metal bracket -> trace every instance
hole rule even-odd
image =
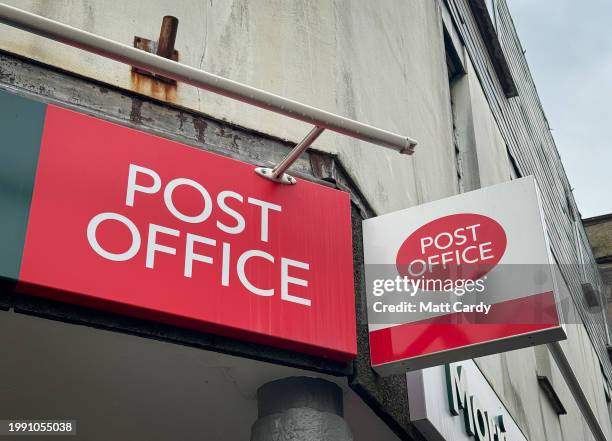
[[[171,16],[164,16],[163,18],[158,41],[149,40],[135,35],[133,44],[135,48],[178,62],[179,58],[179,53],[174,48],[178,27],[178,18]],[[176,84],[176,80],[133,66],[132,71],[145,75],[170,84]]]
[[[272,181],[284,184],[294,185],[298,182],[295,178],[285,173],[285,172],[301,155],[324,131],[326,129],[320,126],[315,126],[307,135],[303,140],[298,143],[276,167],[272,168],[257,167],[254,171],[261,176]]]
[[[297,182],[295,178],[285,173],[278,178],[273,178],[272,176],[274,172],[274,168],[262,167],[255,168],[255,173],[265,178],[279,183],[291,185],[295,185]]]

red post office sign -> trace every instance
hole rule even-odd
[[[18,205],[0,198],[1,210],[14,218],[13,250],[0,259],[1,276],[18,280],[18,289],[64,301],[341,360],[350,360],[356,353],[350,206],[348,194],[303,180],[294,186],[280,185],[256,176],[251,165],[122,126],[51,105],[45,105],[4,93],[0,97],[7,119],[2,120],[11,141],[2,147],[7,160],[0,166],[1,176],[11,181],[13,163],[19,163],[26,175],[29,169],[32,190],[19,193]],[[32,128],[22,127],[29,118]]]
[[[403,372],[562,339],[566,337],[560,319],[555,275],[534,177],[527,177],[370,219],[364,221],[364,241],[370,345],[372,366],[381,374]]]

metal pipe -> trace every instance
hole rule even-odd
[[[156,53],[157,55],[172,60],[178,27],[178,18],[171,16],[164,16],[162,22],[158,44]]]
[[[297,144],[277,166],[273,169],[271,178],[275,180],[281,177],[285,172],[299,157],[319,136],[323,133],[325,129],[319,126],[315,126],[301,142]]]
[[[252,87],[179,63],[140,50],[20,9],[0,3],[0,22],[84,50],[166,77],[274,112],[342,134],[391,149],[406,154],[412,154],[417,143],[413,139],[371,126],[313,107]]]

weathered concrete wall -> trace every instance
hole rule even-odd
[[[419,141],[418,153],[411,158],[335,134],[326,134],[315,144],[318,148],[337,153],[377,212],[381,213],[444,197],[457,192],[455,164],[452,150],[450,105],[442,31],[437,3],[426,0],[412,1],[390,0],[382,7],[376,2],[353,0],[279,2],[266,0],[256,2],[207,0],[120,2],[109,0],[66,0],[50,2],[43,0],[9,0],[10,4],[129,45],[136,35],[156,40],[162,17],[168,13],[180,19],[176,45],[180,62],[351,118],[412,137]],[[181,84],[176,87],[156,85],[147,79],[131,73],[130,67],[1,25],[0,48],[124,88],[136,91],[254,129],[296,142],[308,132],[307,125]]]
[[[528,438],[532,440],[554,441],[562,439],[573,440],[590,440],[594,437],[546,346],[539,346],[480,358],[475,361]],[[505,143],[492,114],[470,58],[466,56],[464,60],[466,74],[455,81],[451,87],[457,148],[459,152],[463,190],[470,190],[511,180],[512,171]],[[599,361],[583,324],[567,324],[568,339],[561,344],[571,363],[587,397],[606,434],[612,436],[609,411],[605,400],[603,378]],[[567,415],[559,418],[538,382],[539,368],[536,355],[537,351],[548,360],[548,374],[551,384],[567,411]],[[563,285],[565,299],[570,297],[567,286]]]
[[[510,165],[506,145],[492,113],[470,59],[466,56],[467,73],[466,73],[470,86],[470,102],[474,124],[474,134],[480,181],[481,186],[484,187],[508,181],[511,179]]]
[[[342,389],[335,384],[326,380],[307,377],[291,377],[273,381],[261,386],[257,391],[258,409],[258,420],[253,424],[251,434],[251,441],[287,440],[298,441],[309,441],[313,440],[328,441],[354,441],[351,432],[344,418]]]
[[[530,440],[546,441],[569,440],[594,440],[593,435],[554,361],[550,363],[551,373],[551,383],[561,402],[567,411],[567,415],[559,416],[553,409],[550,401],[537,382],[538,369],[535,350],[543,351],[550,356],[547,347],[543,347],[529,348],[480,358],[475,360],[519,426]],[[612,437],[609,411],[605,400],[603,380],[597,355],[593,350],[584,325],[567,325],[568,341],[562,343],[565,352],[570,355],[570,359],[575,372],[594,412],[597,416],[606,436]]]
[[[601,286],[601,280],[595,268],[595,264],[582,227],[576,223],[578,210],[571,192],[571,186],[566,175],[532,78],[530,74],[528,65],[508,8],[506,0],[497,0],[491,4],[495,11],[495,17],[487,36],[482,35],[482,20],[477,20],[475,11],[482,11],[480,0],[452,0],[439,3],[448,6],[467,53],[470,57],[492,113],[508,148],[514,171],[519,175],[534,175],[541,190],[541,200],[553,257],[559,264],[585,262],[584,272],[576,265],[566,265],[563,269],[563,276],[569,287],[574,303],[587,330],[593,347],[596,351],[608,381],[612,378],[612,367],[605,347],[609,339],[605,320],[602,314],[590,314],[581,286],[585,278],[594,286]],[[496,53],[501,51],[508,62],[508,67],[519,95],[509,99],[500,83],[497,71],[491,60],[493,56],[488,43],[495,38],[499,38],[502,47]]]
[[[466,73],[455,80],[451,87],[453,116],[461,190],[468,191],[508,181],[512,178],[512,174],[506,146],[489,106],[469,56],[465,55],[463,59]]]
[[[530,439],[552,441],[560,439],[568,439],[592,440],[594,437],[562,375],[546,346],[539,346],[480,358],[475,360],[504,403],[510,410],[517,423]],[[585,326],[574,322],[565,325],[567,340],[561,342],[562,348],[571,365],[591,408],[597,417],[604,432],[608,438],[612,437],[612,429],[609,410],[604,391],[604,377],[599,359],[593,347]],[[544,373],[548,376],[550,383],[568,414],[560,416],[555,413],[550,401],[538,383],[537,376]],[[561,284],[562,298],[569,298],[566,284]],[[570,315],[577,317],[575,309]],[[542,366],[542,359],[546,360],[546,366]]]

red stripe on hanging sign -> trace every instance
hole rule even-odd
[[[371,359],[373,366],[422,356],[520,335],[560,326],[553,292],[546,292],[518,299],[493,304],[488,314],[459,312],[436,317],[416,322],[403,324],[369,332]]]

